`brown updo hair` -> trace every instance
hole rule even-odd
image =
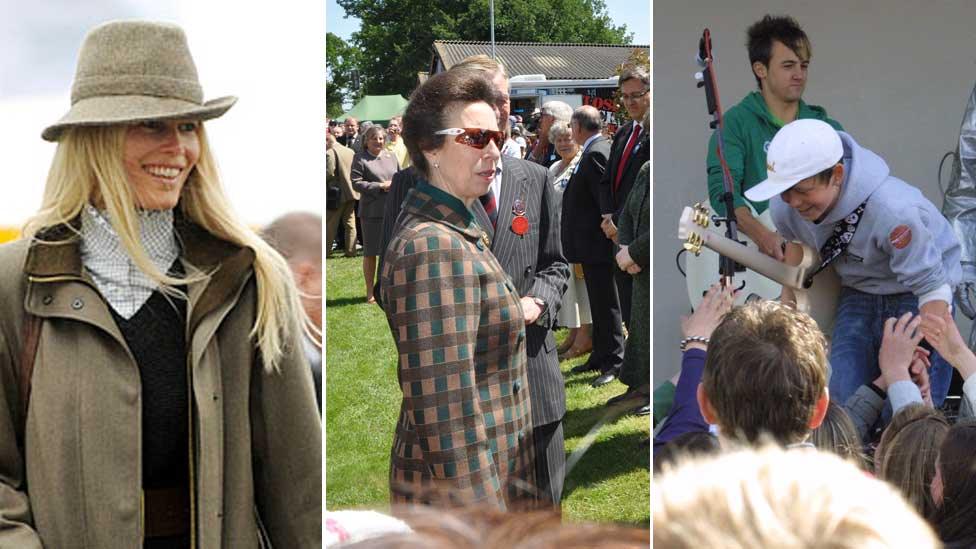
[[[494,85],[483,71],[465,70],[450,70],[433,76],[413,92],[402,120],[402,135],[413,165],[425,176],[429,177],[429,166],[423,152],[439,149],[444,143],[447,136],[433,134],[447,127],[447,119],[453,109],[460,108],[472,103],[485,102],[490,106],[495,104],[499,94]]]

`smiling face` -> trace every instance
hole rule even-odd
[[[500,152],[494,142],[490,142],[483,148],[479,149],[457,142],[453,136],[447,136],[443,145],[438,149],[424,152],[430,166],[431,183],[469,204],[476,198],[486,194],[493,180],[500,157]],[[495,108],[482,101],[461,106],[457,105],[450,109],[446,121],[446,128],[477,128],[491,130],[498,130],[498,126]]]
[[[768,67],[757,61],[752,67],[762,83],[763,95],[772,97],[786,103],[794,103],[800,100],[805,89],[809,63],[809,56],[802,48],[799,55],[781,42],[774,39],[772,44],[771,53]]]
[[[175,207],[187,178],[196,165],[200,155],[199,122],[191,120],[147,121],[129,126],[126,132],[123,159],[128,182],[134,193],[137,207],[149,210],[163,210]]]
[[[385,132],[377,130],[368,133],[369,137],[365,139],[365,145],[369,153],[374,156],[378,156],[382,150],[385,142]]]
[[[579,146],[574,139],[571,132],[562,132],[556,139],[554,145],[557,152],[563,160],[569,160],[573,158],[579,150]]]
[[[789,189],[781,193],[782,200],[797,212],[800,216],[809,221],[816,221],[821,219],[833,209],[839,199],[843,177],[843,165],[838,164],[833,169],[828,180],[815,176],[802,180]]]

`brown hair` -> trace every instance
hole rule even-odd
[[[810,40],[794,18],[787,16],[776,16],[766,15],[759,21],[750,26],[747,31],[747,48],[749,57],[750,67],[758,61],[768,68],[769,67],[774,41],[779,41],[791,50],[801,59],[809,60],[812,55],[812,46]],[[753,72],[757,85],[761,90],[761,79]]]
[[[868,470],[867,461],[862,449],[862,444],[855,426],[845,410],[842,406],[831,400],[828,405],[827,412],[821,425],[812,431],[810,441],[819,449],[832,452],[850,461],[863,470]]]
[[[766,433],[779,443],[786,444],[802,441],[809,432],[809,423],[818,401],[824,394],[827,378],[826,341],[818,326],[811,317],[778,302],[764,301],[735,308],[727,314],[712,334],[702,380],[703,389],[718,418],[723,435],[756,443],[761,433]]]
[[[497,509],[479,506],[448,510],[424,506],[393,508],[393,514],[411,527],[412,533],[391,534],[350,545],[351,549],[383,548],[464,549],[492,549],[507,548],[538,549],[581,549],[593,547],[611,547],[623,549],[646,549],[650,542],[649,530],[610,524],[582,524],[562,521],[559,513],[555,511],[502,512]]]
[[[492,83],[482,72],[449,70],[435,75],[414,91],[403,117],[403,128],[401,133],[407,148],[412,164],[425,176],[429,176],[429,165],[422,152],[436,150],[443,146],[446,137],[433,133],[446,128],[447,120],[454,110],[476,102],[483,102],[494,106],[498,95]]]
[[[908,502],[926,519],[932,518],[935,511],[935,505],[929,488],[933,479],[940,448],[949,429],[949,424],[939,411],[920,404],[914,404],[905,407],[895,414],[891,422],[882,435],[875,457],[876,471],[878,477],[889,482],[900,490]]]
[[[622,85],[626,81],[634,79],[638,80],[646,86],[649,86],[650,79],[648,70],[643,65],[637,65],[629,64],[624,66],[623,70],[620,75],[618,81],[618,85]]]
[[[943,488],[943,500],[932,521],[941,537],[945,542],[976,542],[976,462],[973,458],[976,453],[976,421],[970,419],[961,421],[949,429],[942,444],[938,464],[941,473]]]

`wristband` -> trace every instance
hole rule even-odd
[[[682,351],[686,350],[687,345],[692,342],[696,342],[701,343],[707,346],[709,343],[709,338],[702,336],[689,336],[684,338],[680,341],[679,348]]]

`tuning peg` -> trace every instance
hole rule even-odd
[[[709,214],[709,210],[704,206],[700,203],[696,203],[693,209],[693,222],[705,228],[709,227],[710,219]]]

